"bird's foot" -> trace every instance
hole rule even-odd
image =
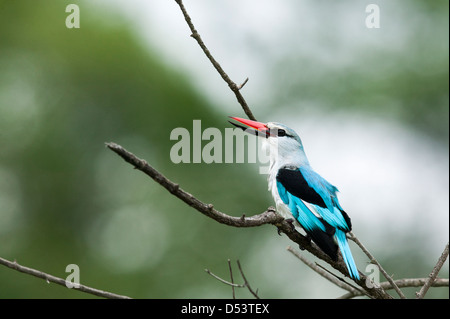
[[[312,240],[310,235],[308,234],[307,233],[305,237],[308,242],[312,242],[310,241]],[[301,250],[305,250],[305,248],[303,246],[299,245],[299,249]]]
[[[295,231],[294,220],[293,218],[288,218],[284,220],[286,221],[286,222],[290,224],[292,232],[293,231]],[[277,231],[279,233],[277,234],[281,236],[281,233],[282,231],[279,227]]]
[[[292,218],[288,218],[284,220],[289,223],[293,231],[295,230],[294,219]]]

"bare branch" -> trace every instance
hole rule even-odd
[[[50,283],[50,282],[55,283],[62,286],[67,287],[66,284],[74,284],[63,279],[43,272],[35,269],[20,265],[16,261],[12,262],[8,260],[4,259],[0,257],[0,264],[20,272],[31,275],[35,277],[43,279]],[[78,290],[79,291],[93,295],[105,298],[114,299],[131,299],[130,297],[116,294],[110,292],[104,291],[79,284],[70,289]]]
[[[430,274],[427,280],[423,286],[418,293],[416,293],[417,298],[420,299],[424,298],[424,297],[428,290],[434,282],[435,281],[440,270],[448,257],[449,253],[449,243],[447,243],[446,246],[437,263]]]
[[[193,25],[192,21],[183,4],[182,0],[175,0],[179,6],[188,25],[191,31],[191,35],[197,42],[214,67],[218,72],[223,79],[228,85],[235,95],[239,103],[248,117],[248,118],[252,120],[256,120],[243,96],[240,92],[240,89],[248,82],[248,77],[240,87],[233,82],[217,61],[212,55],[204,43],[200,35]]]
[[[401,288],[416,287],[422,287],[429,278],[407,278],[405,279],[400,279],[394,281],[397,287]],[[432,283],[431,287],[449,287],[449,279],[444,279],[438,278]],[[357,291],[352,291],[338,298],[339,299],[347,299],[363,295]],[[393,286],[388,281],[380,283],[380,285],[383,289],[388,290],[393,289]]]
[[[137,169],[143,172],[169,191],[169,192],[183,201],[187,204],[203,214],[223,224],[236,227],[251,227],[260,226],[266,224],[276,224],[284,221],[284,219],[275,212],[275,209],[271,208],[260,214],[250,217],[234,217],[223,213],[215,209],[212,204],[207,204],[199,200],[191,194],[180,188],[179,185],[171,181],[151,166],[145,161],[136,157],[135,155],[129,152],[119,145],[114,143],[106,143],[107,147],[112,150]]]
[[[263,213],[249,217],[244,216],[238,217],[229,216],[215,209],[212,204],[206,204],[199,200],[191,194],[180,188],[179,185],[171,181],[143,160],[138,158],[133,154],[129,152],[119,145],[114,143],[106,143],[107,147],[116,153],[137,169],[143,172],[169,191],[173,195],[179,198],[187,204],[206,216],[226,225],[237,227],[253,227],[268,224],[275,225],[279,231],[285,234],[302,248],[331,265],[335,269],[348,276],[348,270],[342,258],[337,261],[333,260],[320,249],[317,245],[295,230],[289,222],[276,213],[275,209],[270,207]],[[393,298],[381,288],[377,287],[367,287],[365,277],[362,273],[357,283],[363,287],[372,298],[385,299]]]

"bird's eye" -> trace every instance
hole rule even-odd
[[[286,136],[286,131],[283,129],[278,129],[277,136],[281,137]]]

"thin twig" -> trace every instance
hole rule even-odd
[[[378,267],[381,272],[387,280],[391,284],[393,288],[397,293],[400,297],[402,299],[406,299],[406,297],[403,293],[395,283],[391,276],[388,275],[381,265],[376,259],[367,249],[351,231],[349,234],[349,238],[355,242],[357,244],[370,260],[370,262],[375,263]]]
[[[441,255],[437,263],[430,274],[427,280],[418,293],[416,293],[417,299],[423,299],[428,290],[434,282],[435,281],[440,270],[448,257],[449,253],[449,243],[447,243],[442,254]]]
[[[260,299],[257,293],[257,291],[255,292],[250,286],[250,285],[245,276],[240,263],[238,259],[237,262],[237,264],[242,277],[244,281],[244,285],[247,287],[250,292],[256,299]]]
[[[197,42],[214,67],[236,96],[237,100],[242,107],[248,118],[252,120],[256,120],[243,96],[240,92],[240,89],[248,82],[248,77],[243,84],[239,86],[234,82],[233,82],[217,61],[212,55],[209,50],[204,43],[200,35],[194,26],[191,19],[184,6],[182,0],[175,0],[179,6],[188,25],[192,34],[191,35]]]
[[[306,265],[323,277],[339,287],[348,291],[351,292],[355,291],[355,289],[345,282],[343,282],[335,278],[335,276],[330,275],[330,274],[319,267],[314,263],[310,261],[290,246],[289,245],[286,249],[305,264]]]
[[[227,285],[230,285],[231,287],[244,288],[246,287],[245,284],[236,284],[228,281],[218,276],[213,273],[208,269],[205,269],[206,274],[207,273],[219,281]]]
[[[362,294],[367,296],[368,297],[372,299],[374,299],[371,295],[366,292],[359,289],[353,285],[349,283],[348,283],[342,278],[333,273],[329,270],[324,267],[323,266],[316,263],[317,267],[321,268],[321,269],[337,279],[339,281],[346,284],[350,285],[354,290],[358,291]]]
[[[231,263],[230,259],[228,259],[228,263],[230,275],[231,283],[234,283],[232,270]],[[237,299],[235,297],[235,290],[233,285],[232,288],[232,295],[233,299]]]
[[[243,83],[238,86],[238,90],[241,90],[249,80],[248,76],[244,81]]]
[[[43,272],[35,269],[20,265],[16,261],[12,262],[0,257],[0,264],[20,272],[31,275],[35,277],[43,279],[49,282],[55,283],[62,286],[67,287],[67,284],[74,284],[63,279]],[[130,297],[116,294],[109,292],[89,287],[84,285],[79,284],[70,289],[76,290],[93,295],[105,298],[114,299],[131,299]]]
[[[233,299],[235,299],[235,295],[234,288],[247,288],[252,295],[257,299],[260,299],[257,293],[257,291],[255,292],[251,287],[245,276],[240,264],[239,260],[237,260],[237,264],[244,282],[244,284],[237,284],[233,282],[233,278],[232,278],[230,282],[218,276],[213,273],[208,269],[205,269],[206,272],[213,277],[219,281],[223,283],[232,287],[233,291]],[[228,263],[231,276],[232,277],[232,273],[230,260],[228,258]]]

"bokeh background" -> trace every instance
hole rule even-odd
[[[193,119],[202,119],[202,127],[228,128],[227,116],[245,116],[232,93],[194,42],[175,0],[42,1],[2,0],[0,4],[0,256],[63,278],[68,263],[80,266],[82,284],[137,298],[231,298],[231,289],[204,273],[205,267],[223,278],[229,277],[227,260],[240,261],[251,284],[264,298],[333,298],[345,293],[299,263],[285,248],[292,243],[270,226],[246,229],[231,228],[206,219],[104,147],[105,142],[114,141],[139,156],[200,199],[231,215],[253,215],[273,204],[264,177],[256,164],[172,164],[169,155],[171,147],[170,132],[178,126],[191,130]],[[340,202],[352,218],[355,233],[395,279],[428,276],[449,238],[449,198],[448,1],[380,0],[380,29],[368,29],[365,24],[367,1],[231,1],[185,0],[185,4],[209,49],[236,83],[250,79],[242,92],[259,121],[280,121],[298,130],[313,167],[341,190]],[[93,298],[0,266],[0,298]],[[80,29],[66,29],[66,5],[79,4],[81,21]],[[368,259],[351,243],[359,269],[364,271]],[[432,288],[427,297],[448,298],[448,288]],[[246,290],[238,290],[237,298],[251,297]],[[439,276],[448,278],[448,260]],[[418,287],[405,291],[411,297]]]

